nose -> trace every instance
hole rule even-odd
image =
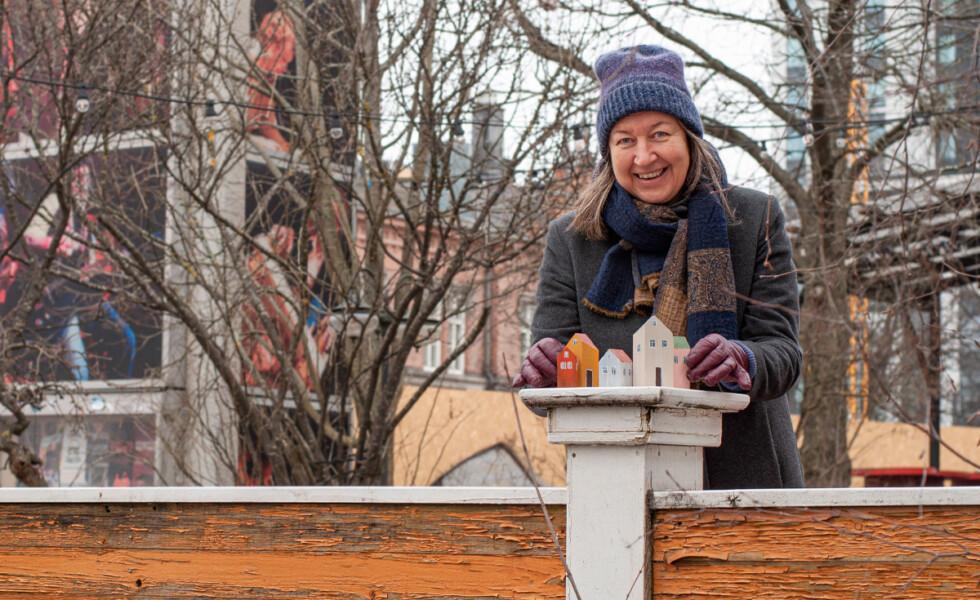
[[[634,163],[638,166],[644,166],[652,164],[658,159],[658,155],[655,150],[654,146],[650,141],[643,139],[638,141],[636,148],[636,152],[634,155]]]

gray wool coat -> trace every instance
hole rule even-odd
[[[723,415],[722,447],[706,449],[706,489],[735,489],[803,487],[803,477],[786,395],[801,373],[802,352],[798,342],[799,295],[791,247],[784,229],[784,217],[776,200],[759,192],[735,187],[727,196],[735,216],[728,227],[737,295],[737,321],[740,339],[754,352],[757,365],[748,407],[739,413]],[[601,355],[608,349],[619,348],[631,352],[633,334],[646,319],[633,313],[624,319],[609,318],[588,310],[581,301],[588,291],[611,241],[593,242],[568,229],[573,215],[567,214],[550,223],[537,292],[537,307],[532,326],[535,341],[551,336],[565,343],[576,332],[586,333],[598,347]]]

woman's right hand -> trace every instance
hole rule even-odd
[[[516,388],[529,387],[539,388],[555,386],[557,373],[557,357],[563,346],[556,338],[543,338],[534,344],[530,349],[522,364],[520,373],[513,380],[512,387]]]

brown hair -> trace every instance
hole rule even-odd
[[[580,194],[575,206],[575,215],[569,228],[583,234],[587,239],[595,241],[607,239],[607,230],[602,216],[603,208],[616,179],[607,153],[593,179]],[[679,197],[688,197],[702,182],[717,193],[726,213],[731,218],[732,214],[728,204],[724,183],[723,170],[714,148],[707,142],[693,133],[678,121],[684,131],[688,145],[690,161],[688,172]]]

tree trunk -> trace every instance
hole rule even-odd
[[[41,470],[41,460],[29,449],[19,443],[7,440],[0,449],[9,455],[9,470],[20,482],[29,487],[47,487],[48,485]]]
[[[806,485],[813,487],[849,487],[851,466],[847,445],[847,396],[846,391],[847,371],[850,360],[848,328],[842,324],[840,311],[847,308],[846,286],[841,273],[830,270],[813,280],[805,290],[805,305],[801,319],[801,344],[806,350],[804,365],[804,394],[799,428],[802,434],[801,457]]]

